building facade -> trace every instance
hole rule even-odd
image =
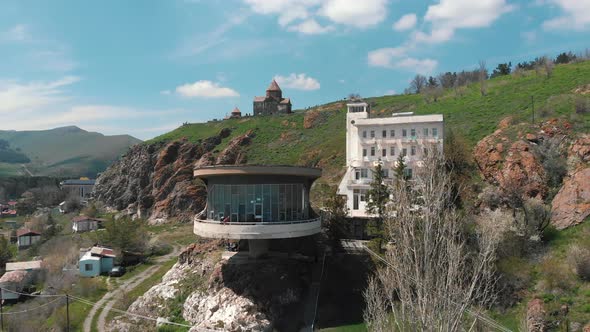
[[[366,211],[367,195],[372,179],[372,171],[378,163],[382,164],[386,179],[392,179],[394,169],[401,153],[406,167],[406,177],[411,178],[415,170],[423,165],[422,161],[425,155],[432,149],[442,149],[444,124],[443,116],[439,114],[427,115],[414,115],[410,112],[393,114],[393,116],[384,118],[370,118],[370,112],[369,105],[364,102],[353,102],[347,104],[346,147],[346,172],[338,188],[339,195],[345,195],[350,217],[365,218],[371,217]]]
[[[265,96],[255,97],[253,103],[253,112],[254,116],[264,115],[285,114],[291,113],[291,109],[292,107],[291,103],[290,98],[283,98],[282,91],[279,86],[275,80],[273,80],[267,89]]]
[[[95,180],[91,179],[81,178],[83,179],[74,179],[62,181],[59,186],[69,195],[74,195],[81,199],[85,199],[90,198],[95,185]]]
[[[251,256],[259,256],[267,251],[268,240],[303,237],[319,233],[321,229],[321,219],[314,214],[309,202],[309,194],[312,183],[321,176],[321,170],[316,168],[280,166],[211,166],[195,168],[194,175],[204,181],[207,186],[207,207],[205,213],[195,219],[194,226],[194,233],[202,237],[247,240]]]

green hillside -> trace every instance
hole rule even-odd
[[[99,133],[88,132],[76,127],[67,127],[38,131],[0,131],[0,139],[8,142],[13,149],[17,149],[32,161],[24,165],[26,169],[18,163],[0,163],[0,175],[26,175],[30,172],[35,175],[46,175],[72,177],[79,176],[93,176],[107,167],[131,146],[142,141],[128,135],[106,136]]]
[[[516,121],[532,121],[531,96],[534,96],[535,122],[552,117],[565,117],[571,120],[575,131],[590,132],[590,111],[576,111],[575,105],[581,101],[590,104],[590,61],[578,63],[556,66],[551,77],[530,70],[519,76],[511,75],[498,77],[487,81],[487,94],[482,97],[478,83],[448,91],[436,102],[428,101],[421,95],[402,95],[365,98],[372,106],[374,116],[387,116],[393,112],[412,111],[416,114],[444,113],[446,128],[462,134],[471,145],[495,130],[498,122],[506,116],[513,116]],[[345,120],[346,112],[345,101],[338,101],[288,115],[263,117],[253,117],[184,125],[173,131],[155,138],[151,141],[168,141],[184,137],[194,142],[214,135],[224,128],[232,128],[232,135],[224,140],[217,150],[221,150],[231,138],[253,129],[256,135],[248,149],[248,164],[284,164],[311,165],[323,167],[325,177],[328,181],[338,179],[342,173],[345,160]],[[306,117],[316,117],[309,129],[304,129],[304,119]]]

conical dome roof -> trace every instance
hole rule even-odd
[[[273,79],[271,83],[267,89],[267,91],[281,91],[281,90],[277,82]]]
[[[240,112],[239,108],[235,107],[231,113],[233,114],[240,113],[241,115],[241,110]]]

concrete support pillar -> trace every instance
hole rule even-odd
[[[249,252],[249,257],[254,258],[258,258],[268,253],[269,243],[269,241],[264,239],[256,240],[250,239],[252,240],[248,240]]]

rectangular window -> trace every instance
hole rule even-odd
[[[426,156],[428,155],[428,149],[427,148],[423,148],[423,155]]]
[[[365,138],[367,137],[367,132],[365,131],[362,132],[362,137]]]
[[[434,137],[438,137],[438,128],[432,128],[432,136]]]
[[[368,178],[368,169],[363,168],[359,170],[361,171],[360,174],[361,178]]]
[[[373,131],[370,131],[370,137],[373,138],[375,137],[375,131],[371,130]]]
[[[385,138],[387,137],[387,131],[386,130],[382,130],[382,137]]]
[[[416,155],[416,148],[415,146],[411,146],[411,154],[412,156]]]
[[[428,137],[428,132],[429,132],[428,128],[423,128],[423,135],[424,137]]]
[[[375,147],[371,147],[371,156],[375,156]]]
[[[390,137],[395,137],[395,130],[391,129],[393,130],[390,130]]]
[[[389,169],[385,168],[384,170],[383,168],[383,174],[384,178],[389,178]]]
[[[367,149],[363,149],[362,155],[364,156],[362,157],[366,157],[367,155]]]
[[[416,137],[416,130],[417,129],[413,128],[411,130],[411,137]]]
[[[87,271],[92,271],[93,269],[93,265],[91,264],[85,264],[84,268],[86,272]]]
[[[382,149],[382,157],[386,157],[387,153],[386,154],[387,150],[386,149]]]
[[[402,151],[402,155],[403,157],[407,156],[407,148],[403,148]]]
[[[356,169],[355,172],[355,179],[358,180],[360,179],[361,175],[361,171],[360,169]]]
[[[403,137],[407,137],[407,130],[406,129],[402,129],[402,135]]]
[[[410,168],[405,168],[404,171],[404,175],[406,178],[407,179],[411,179],[412,177],[412,169]]]
[[[395,148],[396,147],[392,146],[390,148],[390,156],[394,156],[395,154]]]

